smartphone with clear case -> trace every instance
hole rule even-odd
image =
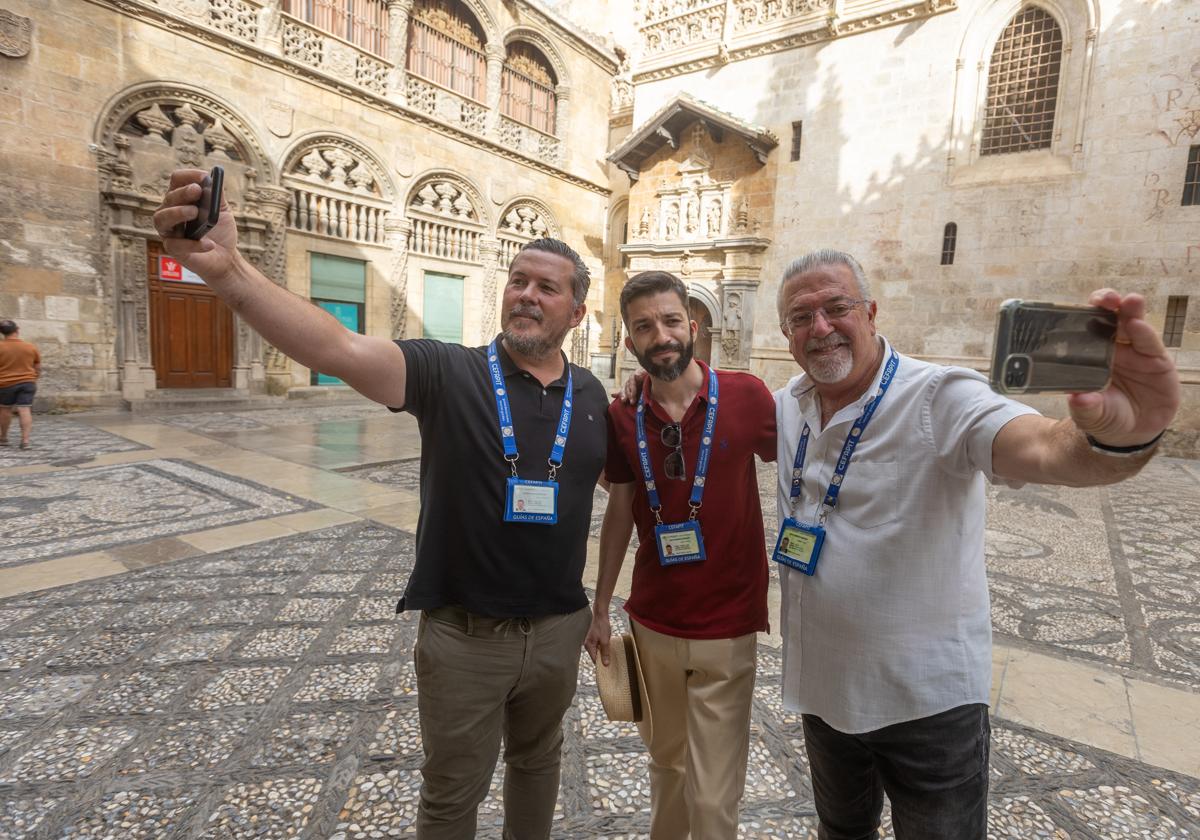
[[[993,389],[1001,394],[1064,393],[1097,391],[1104,388],[1110,379],[1117,326],[1117,313],[1095,307],[1066,305],[1010,299],[1001,304],[998,317],[990,380]]]
[[[198,212],[197,218],[184,223],[182,232],[185,237],[194,240],[199,240],[216,225],[219,217],[220,207],[222,197],[224,172],[222,166],[214,166],[209,174],[201,182],[202,193],[196,204]]]

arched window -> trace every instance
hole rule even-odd
[[[407,211],[410,222],[408,249],[410,253],[466,263],[481,263],[480,240],[486,229],[480,210],[482,204],[478,191],[459,178],[448,174],[437,174],[422,180],[410,194]]]
[[[944,232],[941,259],[941,265],[953,265],[956,247],[957,229],[956,223],[950,222],[945,225]]]
[[[417,0],[409,19],[408,47],[406,65],[408,71],[438,85],[480,102],[486,101],[486,60],[484,52],[484,35],[477,21],[465,5],[457,0]]]
[[[557,81],[549,61],[534,46],[521,42],[514,42],[508,46],[501,80],[501,113],[551,136],[555,133],[556,103],[555,88]]]
[[[1041,8],[1030,6],[1020,11],[1005,28],[993,50],[988,77],[985,121],[981,140],[980,155],[999,154],[1049,148],[1052,140],[1063,47],[1062,33],[1054,18]]]

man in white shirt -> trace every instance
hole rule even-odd
[[[781,327],[803,372],[776,393],[781,534],[791,544],[786,554],[776,550],[783,590],[784,704],[802,714],[822,840],[874,839],[886,790],[898,840],[982,840],[986,836],[991,638],[984,556],[985,480],[1085,486],[1117,482],[1136,473],[1149,458],[1180,403],[1179,376],[1156,331],[1144,319],[1144,299],[1106,289],[1092,294],[1090,303],[1119,313],[1113,379],[1105,391],[1068,397],[1069,418],[1056,421],[992,392],[983,376],[965,369],[933,365],[899,354],[875,329],[876,306],[860,266],[849,254],[820,250],[797,260],[785,271],[778,298]]]

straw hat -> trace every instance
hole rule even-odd
[[[610,641],[610,664],[606,666],[598,655],[596,662],[596,680],[603,707],[610,720],[639,722],[648,716],[649,710],[640,663],[634,639],[630,634],[613,635]]]

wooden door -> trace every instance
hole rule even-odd
[[[151,350],[158,388],[201,388],[228,387],[232,386],[233,330],[232,313],[208,287],[202,283],[165,279],[160,274],[160,246],[156,243],[148,243],[148,270]]]

